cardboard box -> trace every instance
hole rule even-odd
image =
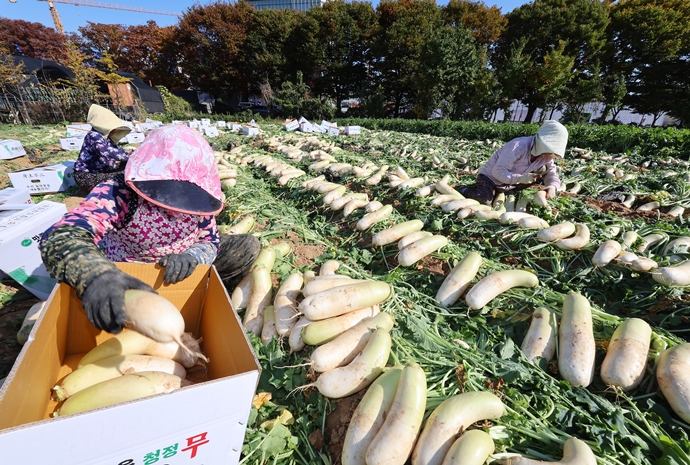
[[[66,125],[66,134],[68,138],[79,138],[83,139],[90,131],[90,128],[88,129],[78,126]]]
[[[64,204],[48,201],[42,201],[23,210],[20,210],[0,223],[0,269],[41,300],[47,299],[57,281],[51,278],[42,261],[38,247],[42,233],[62,218],[68,212]]]
[[[124,139],[125,139],[127,143],[132,144],[136,144],[144,142],[145,136],[143,133],[137,132],[130,132],[130,133],[126,135]]]
[[[329,126],[328,128],[327,126],[327,134],[332,135],[339,135],[340,133],[340,132],[339,128],[333,126]]]
[[[347,135],[359,135],[361,132],[360,126],[346,126],[344,129],[344,133]]]
[[[307,122],[304,122],[300,124],[300,131],[303,132],[308,133],[312,133],[313,131],[313,126],[311,123]]]
[[[327,128],[321,125],[316,124],[312,124],[312,132],[321,133],[325,133],[327,132]]]
[[[20,141],[16,140],[8,139],[0,140],[0,159],[11,159],[26,155],[26,152],[22,145]]]
[[[79,128],[89,131],[92,129],[92,125],[88,123],[76,122],[70,122],[68,126]]]
[[[256,127],[248,126],[242,126],[241,128],[241,132],[245,135],[249,136],[254,135],[258,135],[260,130]]]
[[[32,202],[29,191],[24,188],[8,188],[0,190],[0,222],[4,221],[18,212],[18,210],[23,210],[32,204]]]
[[[81,150],[84,140],[83,138],[73,137],[67,138],[61,138],[60,140],[61,148],[68,151],[73,150],[77,150],[77,151]]]
[[[0,208],[4,205],[15,204],[32,204],[29,190],[25,188],[16,188],[7,188],[0,190]]]
[[[325,127],[337,127],[337,123],[332,123],[325,120],[322,120],[321,125]]]
[[[50,418],[57,405],[48,398],[51,388],[73,370],[84,353],[113,336],[93,327],[88,321],[74,290],[65,284],[56,286],[0,392],[0,447],[3,463],[68,465],[85,464],[137,464],[152,463],[157,453],[160,465],[233,465],[239,462],[247,422],[261,370],[237,315],[232,309],[229,296],[214,268],[200,264],[190,277],[175,285],[163,285],[163,268],[153,264],[117,264],[123,271],[149,284],[180,309],[188,331],[196,338],[202,338],[202,351],[209,359],[205,381],[172,392],[70,416]]]
[[[236,131],[241,129],[241,125],[239,123],[233,122],[232,123],[228,123],[228,128],[229,126],[230,130]]]
[[[204,126],[203,129],[204,135],[211,138],[216,137],[219,135],[218,128],[214,126]]]
[[[300,127],[300,123],[296,120],[294,119],[290,119],[292,120],[288,120],[282,125],[283,130],[289,131],[293,131]]]
[[[200,122],[196,120],[192,120],[194,121],[189,121],[186,123],[188,127],[195,129],[199,129],[200,125]]]
[[[201,118],[200,121],[200,126],[203,127],[207,127],[211,126],[211,122],[209,118]]]
[[[173,120],[171,124],[176,125],[185,125],[186,123],[186,121],[177,120]]]
[[[48,193],[53,193],[63,191],[74,185],[73,172],[74,161],[66,161],[60,164],[30,168],[10,173],[8,175],[14,188],[25,188],[33,195]]]
[[[150,131],[160,126],[157,123],[153,122],[144,122],[142,123],[135,123],[135,127],[136,131],[143,133]]]
[[[220,120],[216,122],[216,127],[221,128],[226,128],[227,126],[226,121],[225,121]]]

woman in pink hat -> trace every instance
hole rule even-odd
[[[130,157],[123,173],[96,186],[80,205],[44,233],[40,245],[43,260],[51,275],[75,288],[90,321],[98,328],[113,333],[120,332],[125,321],[124,294],[127,289],[153,290],[141,281],[118,270],[113,262],[132,262],[157,263],[165,267],[164,283],[175,283],[188,277],[198,264],[213,264],[224,281],[235,280],[247,272],[260,251],[260,242],[252,235],[219,235],[214,217],[222,208],[220,181],[212,149],[198,132],[183,126],[167,126],[152,131]]]

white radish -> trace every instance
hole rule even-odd
[[[134,330],[125,330],[98,345],[83,356],[78,365],[80,367],[90,363],[94,363],[102,359],[122,355],[146,355],[166,358],[176,361],[186,368],[190,368],[197,364],[199,358],[208,363],[208,359],[200,351],[199,340],[195,340],[190,333],[184,333],[181,338],[187,348],[191,350],[191,354],[186,351],[174,341],[163,343],[154,340]]]
[[[58,385],[53,388],[54,397],[59,401],[63,401],[80,391],[98,383],[124,375],[145,371],[159,371],[175,375],[181,378],[186,377],[186,371],[183,366],[176,362],[166,358],[143,355],[120,355],[106,358],[85,365],[72,372]]]
[[[571,236],[575,231],[575,225],[572,223],[567,221],[541,230],[536,234],[536,239],[542,242],[553,242]]]
[[[195,353],[182,342],[182,336],[185,330],[185,322],[180,312],[170,301],[159,295],[152,292],[130,289],[125,292],[125,312],[127,317],[126,326],[159,342],[167,342],[174,341],[187,352],[192,355]]]
[[[332,274],[334,275],[318,276],[306,283],[302,289],[302,293],[305,297],[346,284],[352,284],[362,282],[367,282],[364,280],[356,280],[344,275]]]
[[[330,276],[335,275],[337,270],[341,264],[338,260],[328,260],[321,265],[319,272],[319,276]]]
[[[565,296],[559,330],[559,339],[558,364],[560,376],[574,386],[586,387],[592,382],[594,374],[596,346],[593,331],[591,308],[588,299],[578,293],[572,293]]]
[[[408,245],[416,241],[425,237],[429,237],[433,235],[431,232],[425,231],[416,231],[403,236],[398,242],[398,249],[401,250]]]
[[[531,323],[526,335],[522,343],[521,348],[527,359],[531,362],[537,357],[542,357],[547,361],[551,361],[555,354],[557,335],[557,325],[555,315],[550,309],[543,307],[539,307],[533,312]]]
[[[422,238],[408,245],[401,250],[398,255],[398,263],[402,266],[411,266],[413,265],[423,258],[436,251],[448,244],[448,240],[445,236],[439,235],[433,235],[431,236]]]
[[[437,182],[435,187],[437,191],[443,194],[447,194],[457,196],[461,198],[465,198],[461,194],[447,183],[447,181],[442,179]]]
[[[443,204],[457,200],[474,200],[472,199],[466,199],[462,196],[450,194],[439,194],[431,201],[431,205],[436,206],[442,206]],[[475,200],[474,202],[468,202],[466,206],[479,204],[479,202]]]
[[[365,455],[366,465],[404,465],[411,454],[423,420],[426,405],[427,391],[426,375],[418,365],[410,365],[403,369],[393,402],[381,428],[369,446]]]
[[[320,345],[328,342],[334,339],[341,334],[366,319],[375,316],[380,312],[380,308],[377,304],[373,306],[351,312],[335,317],[313,322],[302,331],[302,338],[305,343],[309,345]]]
[[[614,240],[609,240],[602,243],[595,253],[592,259],[592,262],[595,267],[601,267],[606,265],[609,263],[620,254],[622,249],[622,245],[618,242]]]
[[[561,460],[557,462],[550,462],[531,459],[519,456],[511,457],[507,459],[497,461],[502,465],[596,465],[597,461],[595,456],[591,449],[585,442],[573,437],[565,441],[563,452],[563,456]]]
[[[491,454],[494,452],[495,448],[494,442],[489,434],[481,430],[470,430],[463,433],[452,445],[448,451],[441,465],[483,465]]]
[[[493,273],[483,278],[474,286],[470,290],[466,296],[466,302],[470,309],[478,310],[482,308],[497,296],[506,291],[514,287],[536,287],[539,283],[537,276],[533,273],[522,270],[505,270]]]
[[[663,234],[649,234],[641,237],[642,242],[637,248],[637,252],[642,253],[646,253],[650,248],[659,243],[665,240],[667,236]]]
[[[357,209],[365,207],[371,203],[364,199],[352,199],[344,206],[343,211],[343,217],[347,218]]]
[[[341,186],[328,192],[323,198],[323,205],[329,205],[335,200],[341,198],[345,194],[346,190],[346,186]]]
[[[281,337],[288,335],[292,327],[296,322],[298,318],[297,309],[297,299],[304,280],[303,276],[300,273],[296,272],[287,277],[278,289],[273,304],[274,304],[276,333]]]
[[[517,227],[525,229],[544,229],[549,227],[549,224],[544,220],[535,216],[530,217],[526,217],[522,218],[517,221]]]
[[[290,331],[288,339],[288,344],[290,348],[290,353],[298,352],[302,350],[306,345],[303,340],[301,336],[302,330],[312,322],[308,318],[302,317],[295,323]]]
[[[456,302],[467,288],[476,275],[482,263],[482,256],[476,252],[470,252],[457,264],[445,279],[436,294],[435,299],[444,307],[450,307]]]
[[[389,331],[393,328],[394,321],[390,314],[382,312],[371,318],[367,318],[341,334],[331,341],[316,348],[312,353],[310,357],[312,368],[318,372],[324,372],[349,364],[364,348],[374,330],[381,328]]]
[[[656,373],[656,378],[662,393],[675,413],[685,422],[690,423],[690,383],[687,378],[690,374],[690,343],[682,343],[664,351],[659,358]]]
[[[652,277],[656,282],[665,286],[686,286],[690,285],[690,260],[678,265],[665,267],[660,267],[659,269],[652,273]]]
[[[359,220],[356,224],[356,229],[360,231],[364,231],[368,229],[375,224],[386,219],[392,214],[393,210],[393,205],[386,205],[374,212],[368,213]]]
[[[378,281],[367,281],[357,283],[347,284],[313,294],[305,298],[298,306],[299,311],[313,321],[321,320],[382,303],[391,296],[391,287],[386,283]]]
[[[384,329],[376,329],[361,353],[348,365],[330,370],[322,373],[315,382],[305,386],[315,386],[323,396],[334,399],[348,396],[360,391],[370,385],[382,372],[389,358],[392,342],[389,332]]]
[[[578,223],[576,226],[576,232],[574,236],[563,239],[556,241],[554,245],[560,249],[565,250],[578,250],[582,248],[588,244],[590,239],[590,233],[589,229],[587,225],[583,223]]]
[[[270,344],[271,340],[278,335],[276,328],[276,323],[274,307],[270,305],[266,306],[263,312],[263,325],[262,330],[260,335],[262,343],[266,345]]]
[[[342,465],[366,465],[365,456],[367,449],[379,431],[392,405],[403,369],[401,365],[388,370],[373,382],[359,403],[352,416],[344,439],[341,459]]]
[[[651,327],[644,321],[638,318],[630,318],[625,320],[616,328],[609,343],[606,354],[601,366],[600,375],[602,380],[606,385],[618,387],[625,391],[629,391],[636,388],[642,380],[646,370],[647,361],[652,332]]]
[[[372,244],[375,246],[383,246],[397,241],[408,234],[421,230],[425,224],[419,220],[411,220],[397,224],[387,229],[381,231],[375,234],[372,239]]]
[[[508,211],[504,213],[499,217],[499,223],[506,225],[517,223],[519,219],[533,217],[535,216],[529,213],[517,211],[513,212]]]
[[[382,208],[383,206],[382,202],[376,201],[374,200],[367,203],[364,207],[366,212],[369,213],[374,212]]]
[[[412,457],[412,465],[441,465],[445,456],[455,440],[457,435],[474,423],[479,421],[500,418],[505,412],[505,407],[501,400],[491,392],[478,391],[476,392],[467,392],[449,397],[438,406],[429,416],[416,444]]]
[[[243,320],[243,323],[246,330],[260,337],[263,327],[263,311],[272,301],[272,285],[270,269],[263,266],[259,266],[250,272],[250,293]]]
[[[629,262],[629,267],[635,271],[642,272],[648,272],[658,267],[658,263],[654,260],[644,257],[639,257]]]

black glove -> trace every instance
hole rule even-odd
[[[135,289],[154,292],[153,288],[138,279],[118,270],[104,272],[96,277],[87,285],[82,297],[82,305],[90,322],[97,328],[115,334],[120,332],[126,320],[124,297],[126,290]]]
[[[190,276],[195,269],[198,263],[197,259],[191,255],[186,253],[182,253],[180,254],[170,254],[163,257],[159,260],[158,264],[166,268],[164,278],[164,283],[176,283]]]

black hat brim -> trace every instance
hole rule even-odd
[[[150,202],[161,207],[171,210],[183,213],[205,216],[214,215],[220,212],[223,206],[222,201],[214,197],[200,187],[188,181],[166,180],[148,180],[146,181],[128,181],[128,183],[138,194]]]

